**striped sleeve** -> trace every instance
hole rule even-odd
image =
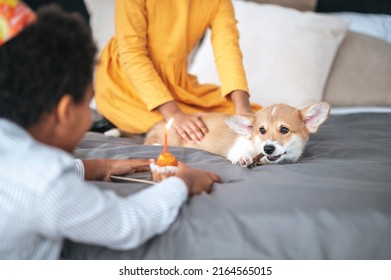
[[[164,232],[175,219],[179,212],[181,206],[187,197],[188,191],[183,181],[177,177],[173,177],[128,197],[120,197],[110,190],[103,191],[92,185],[80,180],[72,170],[61,176],[60,180],[49,187],[42,200],[40,212],[46,215],[40,215],[38,231],[46,236],[54,238],[66,238],[79,242],[100,245],[115,249],[128,249],[136,247],[156,234]]]
[[[85,171],[84,166],[82,160],[78,159],[75,159],[74,161],[74,165],[76,173],[78,174],[81,179],[84,179],[85,177]]]

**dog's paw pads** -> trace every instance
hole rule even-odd
[[[253,162],[253,158],[249,156],[244,156],[242,157],[236,161],[232,161],[233,164],[245,167],[251,166]]]

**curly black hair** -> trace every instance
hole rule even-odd
[[[27,128],[39,122],[43,115],[53,110],[63,95],[67,94],[71,95],[75,103],[83,102],[87,88],[92,81],[95,62],[96,46],[92,37],[91,29],[82,17],[75,13],[70,14],[63,11],[57,6],[51,5],[39,9],[37,13],[37,20],[26,28],[18,35],[0,47],[0,118],[5,118]]]

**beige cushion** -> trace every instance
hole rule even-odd
[[[312,12],[301,12],[297,10],[274,5],[262,5],[245,1],[234,1],[235,12],[238,20],[238,27],[240,34],[240,43],[252,101],[265,106],[277,103],[284,103],[301,108],[321,100],[323,96],[324,87],[336,53],[347,32],[348,21],[330,16],[316,14]],[[215,69],[212,49],[209,38],[205,38],[196,55],[190,71],[198,76],[200,82],[220,83]]]
[[[391,45],[381,40],[362,34],[349,32],[345,39],[342,43],[334,61],[324,93],[324,100],[334,106],[391,106]]]

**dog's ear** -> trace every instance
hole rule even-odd
[[[255,117],[255,116],[250,114],[246,115],[243,114],[239,115],[235,115],[225,118],[225,122],[230,129],[231,129],[238,134],[239,134],[246,137],[250,137],[252,133],[254,125]]]
[[[328,117],[330,113],[330,106],[328,103],[324,102],[319,102],[321,103],[316,103],[305,108],[299,111],[303,121],[303,123],[306,127],[310,133],[315,133],[318,129],[321,124],[325,122]]]

